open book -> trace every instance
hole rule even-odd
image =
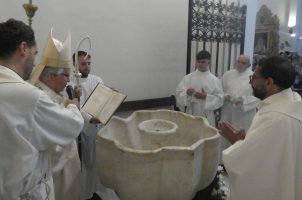
[[[127,95],[118,92],[104,85],[100,84],[98,84],[81,109],[93,116],[99,118],[102,124],[106,124],[119,106],[125,99]]]

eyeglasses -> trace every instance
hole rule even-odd
[[[91,62],[87,62],[84,61],[79,63],[82,65],[91,65]]]

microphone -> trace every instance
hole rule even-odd
[[[73,87],[71,85],[67,85],[69,86],[66,86],[66,91],[68,95],[69,99],[71,99],[71,101],[74,97]]]

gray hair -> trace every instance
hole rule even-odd
[[[44,80],[49,78],[51,75],[56,74],[60,74],[64,72],[64,68],[58,68],[48,67],[46,66],[40,76],[40,80]]]

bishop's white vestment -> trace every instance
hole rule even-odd
[[[81,165],[78,152],[76,141],[74,139],[69,145],[63,146],[57,145],[50,150],[51,169],[53,178],[55,197],[56,200],[80,200],[81,188]],[[65,102],[64,96],[56,93],[42,82],[38,81],[35,85],[42,90],[56,103],[62,108],[64,108],[64,100]]]
[[[257,112],[248,131],[244,140],[238,141],[230,147],[223,151],[223,161],[229,177],[230,191],[230,195],[229,199],[234,200],[298,200],[302,199],[302,161],[301,157],[302,153],[302,104],[300,96],[289,89],[286,89],[265,99],[259,103]]]
[[[186,112],[193,115],[206,117],[209,122],[212,126],[215,126],[215,118],[214,111],[222,106],[223,102],[223,91],[220,80],[214,75],[210,71],[202,72],[198,70],[193,72],[183,77],[183,78],[176,88],[176,98],[177,104],[183,111],[183,107],[186,107]],[[190,88],[194,88],[196,92],[201,92],[202,88],[206,91],[207,95],[206,99],[197,99],[194,97],[188,96],[186,92]]]

